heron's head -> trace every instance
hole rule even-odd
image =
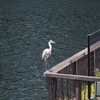
[[[55,44],[55,42],[51,40],[49,42],[53,44]]]

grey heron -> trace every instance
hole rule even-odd
[[[50,44],[55,44],[55,42],[51,40],[48,42],[49,48],[45,49],[42,54],[42,62],[47,62],[47,59],[50,58],[52,49],[52,45]]]

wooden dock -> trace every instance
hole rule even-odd
[[[85,48],[85,49],[72,56],[58,64],[50,69],[51,71],[52,69],[52,73],[57,73],[58,72],[67,66],[68,66],[73,63],[77,61],[88,54],[87,48]],[[98,41],[98,42],[94,44],[90,47],[91,49],[90,48],[91,52],[94,51],[100,47],[100,41]],[[47,72],[44,72],[44,74],[45,76]]]
[[[86,83],[87,85],[87,82],[91,82],[92,85],[93,82],[97,82],[100,81],[100,78],[98,77],[91,76],[87,76],[88,74],[88,70],[87,72],[88,68],[87,66],[88,64],[88,56],[87,58],[88,52],[88,48],[85,48],[85,49],[72,56],[65,60],[48,70],[49,71],[44,72],[44,74],[48,80],[49,77],[50,80],[48,81],[52,83],[49,89],[48,90],[48,100],[59,100],[60,97],[61,99],[62,100],[69,100],[73,98],[76,98],[76,100],[83,100],[81,94],[82,88],[82,84]],[[100,41],[97,42],[90,46],[90,52],[93,58],[93,60],[94,64],[93,62],[94,70],[96,67],[96,63],[95,65],[96,58],[100,59],[100,54],[99,52],[97,56],[98,49],[100,49]],[[85,92],[84,94],[84,100],[85,100]],[[98,64],[100,64],[99,62],[98,60]],[[95,74],[94,72],[93,76]],[[70,72],[71,70],[71,74]],[[70,90],[70,94],[69,92]],[[48,85],[48,82],[47,83]]]

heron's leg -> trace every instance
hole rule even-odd
[[[47,71],[47,61],[45,61],[45,66]]]
[[[46,71],[48,68],[49,70],[49,64],[47,59],[45,62]]]
[[[50,68],[49,61],[47,61],[47,68],[49,69]]]

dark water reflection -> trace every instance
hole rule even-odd
[[[50,63],[50,67],[51,67],[62,61],[80,50],[86,47],[87,43],[86,37],[88,33],[94,32],[100,28],[100,1],[98,0],[94,1],[94,0],[89,1],[85,0],[77,0],[73,1],[69,0],[54,0],[56,1],[50,0],[36,0],[38,1],[33,0],[27,1],[29,0],[0,0],[0,100],[46,100],[47,96],[47,90],[45,84],[45,77],[43,77],[43,73],[45,70],[45,68],[41,61],[41,54],[44,48],[48,47],[47,42],[51,39],[55,41],[57,45],[53,45],[53,53],[49,63]]]

